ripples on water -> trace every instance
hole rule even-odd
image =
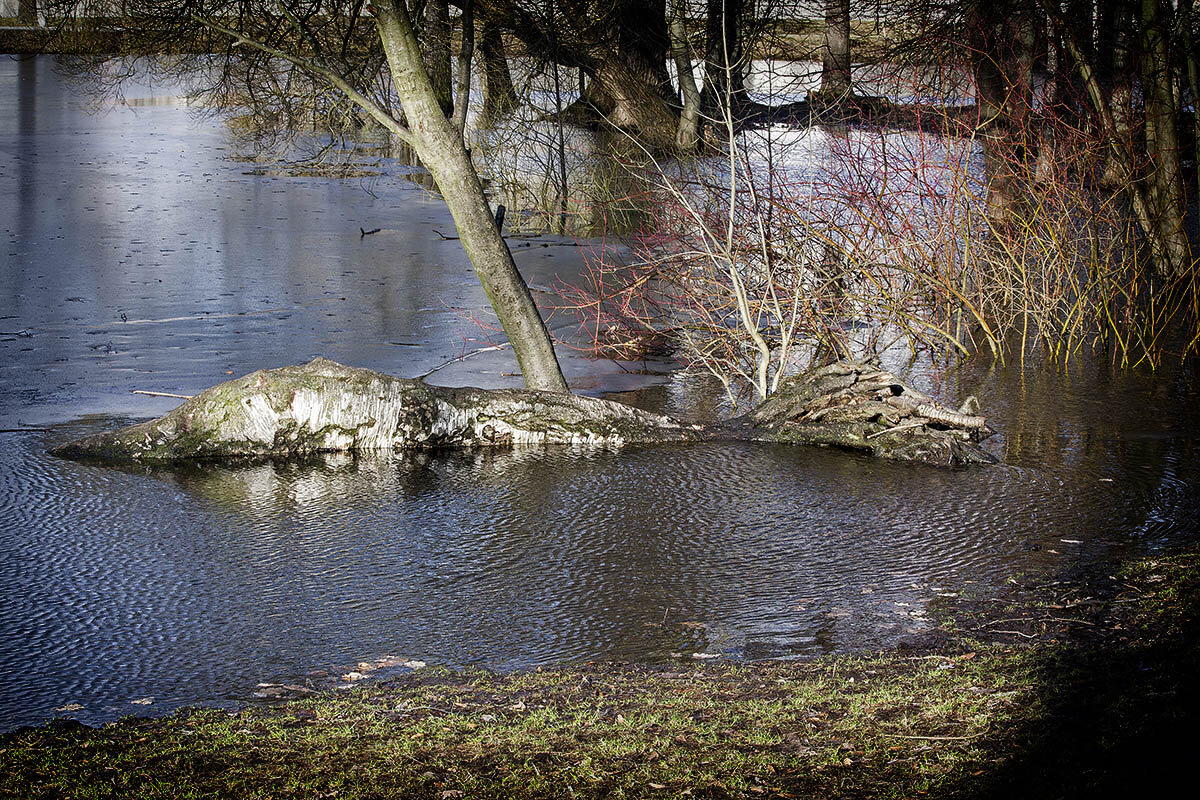
[[[985,591],[1016,571],[1045,573],[1105,555],[1150,551],[1191,538],[1197,526],[1196,376],[1111,376],[1100,364],[1065,372],[979,366],[944,373],[927,367],[912,376],[920,387],[952,402],[976,393],[1000,434],[991,444],[1008,466],[955,472],[875,462],[839,452],[744,444],[635,448],[620,452],[557,450],[326,459],[313,463],[125,471],[50,459],[47,447],[128,421],[94,417],[42,431],[0,432],[0,730],[45,720],[68,702],[85,706],[73,716],[91,723],[188,704],[245,702],[259,681],[303,680],[307,673],[391,654],[440,664],[514,668],[593,658],[665,660],[701,652],[748,658],[797,656],[886,645],[923,626],[928,601],[942,592]],[[0,65],[0,113],[1,214],[15,219],[0,280],[0,428],[59,423],[89,409],[149,416],[173,404],[128,394],[146,388],[188,393],[253,368],[299,362],[320,354],[399,374],[415,375],[469,348],[478,331],[452,309],[486,304],[464,256],[428,230],[450,224],[444,208],[412,188],[379,187],[378,198],[346,184],[246,176],[218,150],[220,129],[192,126],[182,108],[154,104],[91,118],[42,60]],[[696,417],[710,416],[704,383],[676,374],[665,385],[622,394],[625,401]],[[515,382],[508,354],[470,360],[468,373],[438,372],[452,382],[503,385]],[[563,266],[570,247],[521,254],[521,268],[542,283]],[[567,358],[574,387],[616,388],[616,369]],[[361,223],[386,230],[360,239]]]
[[[747,444],[651,447],[615,452],[566,449],[329,458],[302,464],[263,464],[124,471],[49,458],[45,447],[116,421],[94,420],[40,433],[1,434],[11,468],[0,477],[0,514],[4,520],[0,648],[0,725],[40,722],[65,702],[83,703],[82,720],[99,721],[141,709],[128,703],[152,695],[158,712],[186,703],[244,701],[258,681],[300,680],[307,671],[394,653],[441,664],[507,669],[594,658],[665,660],[702,651],[746,658],[789,657],[886,645],[923,626],[926,602],[940,593],[985,590],[1015,571],[1046,571],[1102,555],[1165,544],[1189,536],[1197,520],[1192,437],[1148,430],[1106,441],[1096,427],[1082,436],[1094,442],[1090,456],[1064,441],[1068,466],[1038,463],[1014,446],[1011,427],[1000,444],[1014,465],[958,472],[882,463],[839,452]],[[1060,412],[1055,424],[1060,436],[1071,420]]]

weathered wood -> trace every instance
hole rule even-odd
[[[159,419],[68,443],[51,451],[56,456],[130,463],[162,463],[211,458],[250,457],[288,458],[320,452],[530,445],[575,445],[604,447],[724,439],[842,447],[885,458],[945,465],[994,462],[976,443],[991,433],[980,416],[950,410],[871,364],[841,362],[791,379],[754,412],[724,423],[693,425],[611,401],[544,391],[437,387],[319,358],[305,365],[258,371],[208,389]]]

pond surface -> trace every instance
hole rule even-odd
[[[591,659],[785,658],[889,645],[924,626],[928,605],[940,594],[988,591],[1016,572],[1047,574],[1099,557],[1152,551],[1194,538],[1200,519],[1195,375],[1114,374],[1101,364],[1080,363],[1070,372],[977,364],[946,371],[924,366],[912,381],[951,402],[976,393],[1000,433],[989,444],[1006,466],[957,472],[881,463],[837,452],[744,444],[635,448],[618,453],[569,449],[321,459],[306,463],[122,471],[52,459],[44,450],[71,438],[163,412],[178,401],[130,394],[134,389],[192,394],[233,374],[324,356],[401,375],[416,376],[488,343],[471,316],[486,318],[486,302],[458,245],[436,237],[452,225],[439,201],[389,174],[349,181],[248,175],[220,123],[194,120],[181,102],[148,88],[97,114],[53,72],[49,60],[0,61],[0,222],[6,238],[0,292],[0,730],[68,714],[89,724],[196,703],[233,704],[250,700],[258,682],[304,682],[315,669],[337,673],[388,654],[443,665],[509,669]],[[704,383],[680,374],[639,375],[563,353],[572,385],[671,413],[703,416],[710,398]],[[518,385],[510,353],[492,350],[434,373],[445,384]],[[574,274],[580,260],[573,246],[527,247],[517,258],[534,285]]]

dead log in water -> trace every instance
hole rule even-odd
[[[318,358],[308,364],[255,372],[204,391],[161,418],[69,443],[50,451],[60,457],[141,463],[165,463],[198,459],[249,457],[289,458],[321,452],[533,445],[578,445],[603,447],[726,439],[844,447],[891,459],[946,465],[993,462],[976,444],[991,433],[980,416],[947,408],[901,382],[897,377],[868,364],[842,362],[795,377],[752,413],[727,422],[696,426],[603,399],[536,391],[438,387]]]

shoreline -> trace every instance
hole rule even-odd
[[[1106,796],[1167,786],[1190,767],[1200,697],[1193,677],[1200,672],[1200,552],[1193,547],[1175,554],[1090,566],[1084,574],[1026,585],[1014,581],[1002,596],[947,598],[935,611],[937,626],[896,647],[873,654],[826,656],[812,660],[656,666],[598,663],[504,674],[426,668],[402,677],[235,710],[188,709],[160,718],[129,718],[94,729],[64,720],[0,735],[0,752],[9,768],[0,780],[0,796],[47,797],[121,796],[420,797],[855,797]]]

